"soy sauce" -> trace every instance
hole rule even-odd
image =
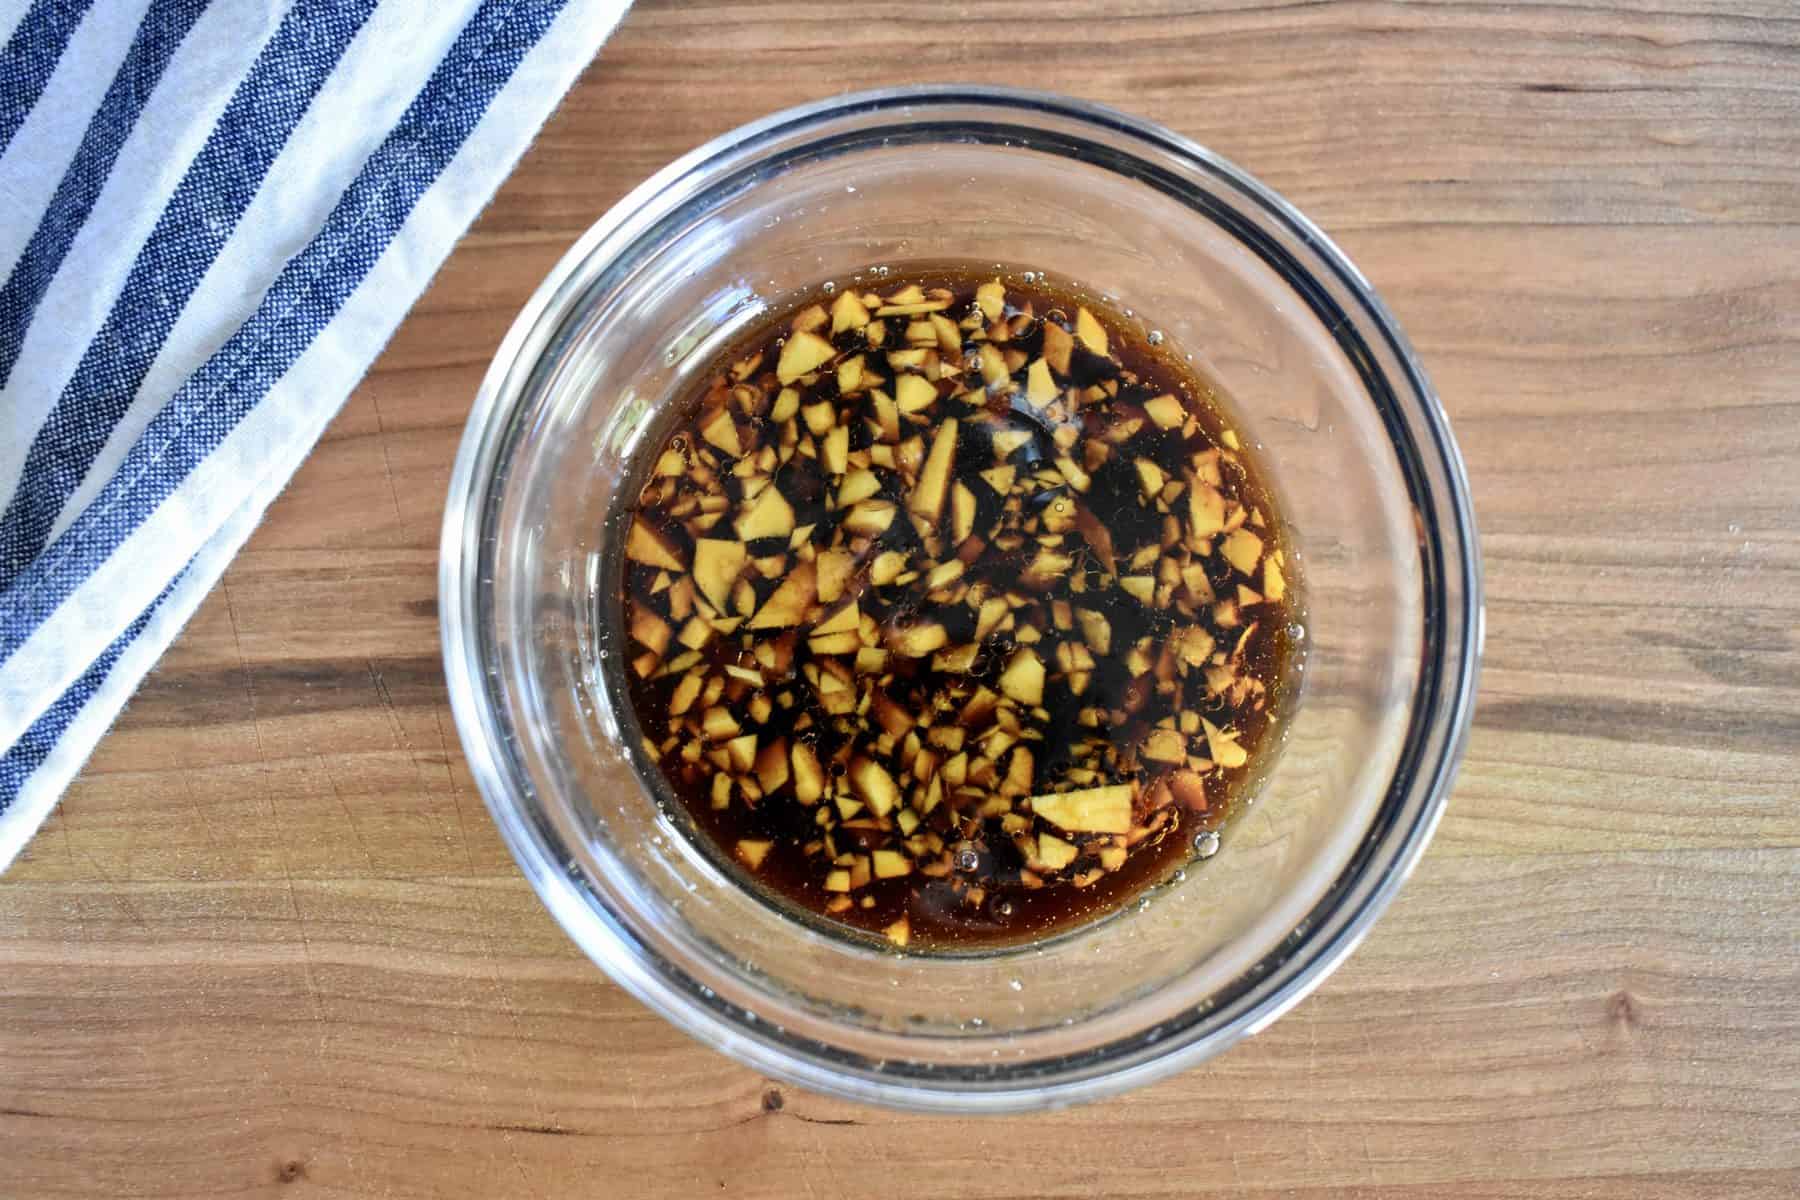
[[[714,854],[777,905],[909,949],[969,949],[1039,938],[1108,914],[1204,852],[1273,756],[1297,688],[1299,574],[1267,475],[1201,378],[1161,336],[1097,298],[1023,274],[947,268],[829,285],[782,308],[725,354],[652,458],[628,528],[620,624],[630,640],[626,678],[643,748]]]

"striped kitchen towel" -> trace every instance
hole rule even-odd
[[[0,0],[0,869],[15,858],[148,669],[196,608],[442,262],[623,13],[616,0]]]

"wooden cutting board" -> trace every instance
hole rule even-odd
[[[949,1197],[1772,1198],[1800,1193],[1800,100],[1800,13],[1786,0],[1492,3],[827,3],[641,4],[576,89],[18,865],[0,880],[0,1196],[778,1197]],[[1481,703],[1463,777],[1434,846],[1399,901],[1347,967],[1274,1028],[1218,1060],[1127,1098],[1048,1117],[975,1121],[887,1115],[775,1085],[697,1045],[623,995],[571,948],[513,868],[472,789],[445,706],[435,623],[435,544],[451,460],[480,373],[521,303],[578,232],[642,177],[694,144],[767,111],[859,86],[970,80],[1055,88],[1129,108],[1216,148],[1276,187],[1336,236],[1398,314],[1437,383],[1468,459],[1486,551],[1489,633]]]

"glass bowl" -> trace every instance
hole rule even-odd
[[[836,1095],[918,1110],[999,1111],[1058,1106],[1138,1086],[1219,1051],[1276,1018],[1322,980],[1370,928],[1422,851],[1444,806],[1472,709],[1482,623],[1477,550],[1465,476],[1442,411],[1402,334],[1363,278],[1315,226],[1244,172],[1187,139],[1100,106],[1035,92],[936,86],[852,95],[770,116],[693,151],[630,193],[575,244],[520,314],[486,375],[455,465],[442,541],[441,620],[450,698],[472,772],[520,867],[563,928],[624,988],[697,1038],[773,1077]],[[663,438],[696,377],[769,304],[874,267],[973,259],[1076,281],[1159,329],[1216,383],[1274,478],[1307,589],[1305,683],[1282,750],[1217,854],[1109,919],[1036,945],[972,955],[901,954],[839,938],[780,915],[691,842],[681,812],[635,767],[636,724],[625,705],[616,632],[622,512],[642,481],[642,448]]]

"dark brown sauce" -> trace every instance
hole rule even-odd
[[[846,283],[786,306],[725,354],[681,425],[657,451],[629,526],[623,609],[630,700],[648,753],[702,836],[753,886],[829,921],[916,948],[969,949],[1041,937],[1110,913],[1194,857],[1196,840],[1221,826],[1274,750],[1296,679],[1296,568],[1265,475],[1235,437],[1210,388],[1136,321],[1027,273],[1005,275],[1003,300],[977,290],[995,274],[950,268]],[[877,315],[887,306],[941,309]]]

